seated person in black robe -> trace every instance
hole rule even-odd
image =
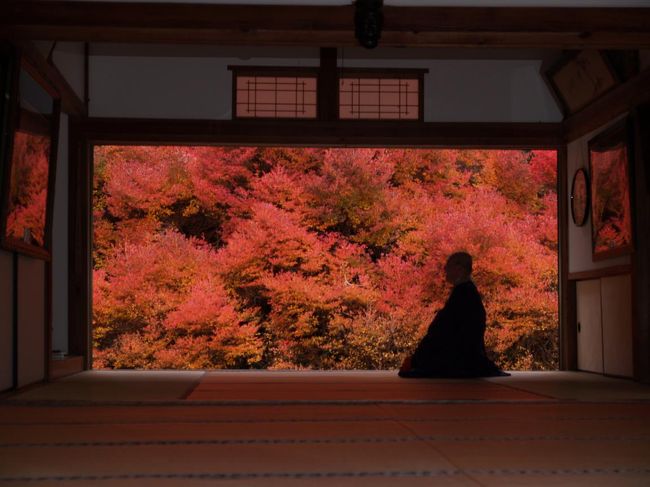
[[[452,291],[445,305],[436,315],[412,356],[405,360],[399,373],[399,377],[480,377],[509,375],[502,372],[486,355],[484,343],[484,335],[486,323],[486,315],[479,292],[471,279],[472,259],[470,255],[464,252],[457,252],[448,258],[445,268],[446,280],[454,286]]]

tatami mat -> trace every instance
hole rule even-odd
[[[24,391],[13,396],[13,400],[53,400],[109,401],[124,400],[138,401],[151,400],[170,400],[181,399],[191,392],[206,373],[198,371],[87,371]]]
[[[509,378],[484,380],[399,380],[393,372],[90,372],[17,394],[0,402],[0,485],[102,486],[234,486],[384,486],[619,485],[650,485],[650,401],[644,398],[649,386],[583,374],[515,374]]]
[[[650,400],[650,386],[641,384],[628,380],[602,376],[597,374],[574,372],[512,372],[512,377],[498,377],[484,379],[488,382],[501,385],[505,385],[530,392],[560,399],[566,399],[586,401],[645,400]]]

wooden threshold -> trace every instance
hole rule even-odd
[[[84,357],[80,356],[66,356],[65,358],[58,360],[49,360],[49,379],[54,380],[84,371]]]

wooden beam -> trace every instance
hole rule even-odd
[[[624,265],[619,265],[585,271],[575,272],[568,274],[568,280],[573,281],[589,280],[621,275],[632,273],[632,266],[628,264],[622,264]]]
[[[270,145],[384,147],[512,148],[524,149],[537,148],[555,148],[560,146],[563,140],[561,124],[547,123],[441,123],[397,122],[273,120],[206,121],[202,120],[162,120],[99,118],[90,118],[77,126],[77,130],[88,140],[95,143],[122,143],[195,144],[247,144]]]
[[[9,0],[0,7],[0,28],[6,38],[103,42],[212,43],[231,45],[323,46],[340,47],[357,45],[353,26],[354,6],[336,6],[228,5],[151,3],[80,2],[32,0]],[[380,46],[443,47],[533,47],[574,49],[591,48],[631,49],[650,48],[650,8],[434,7],[388,7],[384,8],[384,23]]]
[[[61,111],[77,117],[85,117],[87,114],[86,106],[57,68],[56,66],[48,62],[45,58],[31,42],[27,41],[15,41],[14,43],[20,50],[23,56],[25,56],[29,64],[37,71],[39,75],[48,85],[55,90],[61,101]]]
[[[636,76],[605,94],[578,112],[568,117],[563,123],[567,142],[570,142],[593,131],[641,104],[650,101],[650,67]]]

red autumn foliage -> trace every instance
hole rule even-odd
[[[6,233],[8,237],[22,240],[28,230],[31,241],[40,246],[44,245],[47,191],[48,188],[50,137],[17,131],[14,140],[7,214]]]
[[[398,366],[403,355],[412,349],[449,291],[441,275],[445,257],[462,248],[475,255],[475,281],[483,294],[488,314],[487,342],[495,360],[506,369],[555,369],[557,361],[557,255],[555,153],[551,151],[472,151],[450,150],[173,147],[105,147],[96,148],[94,208],[95,224],[94,328],[96,366],[122,368],[389,368]]]
[[[630,245],[632,241],[632,230],[629,189],[627,167],[628,149],[624,146],[619,146],[607,151],[595,151],[591,153],[593,211],[592,215],[593,227],[594,251],[598,253]]]

